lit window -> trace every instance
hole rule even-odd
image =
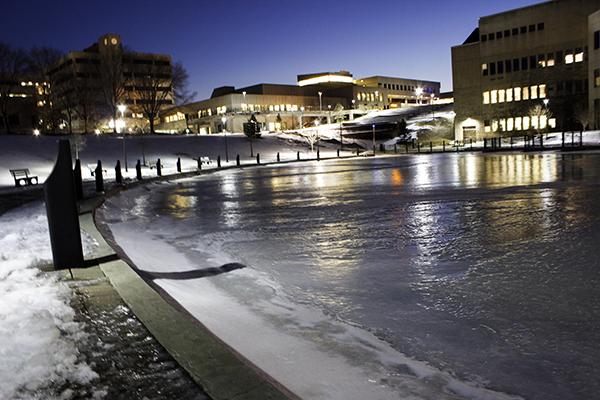
[[[491,132],[491,128],[489,120],[485,120],[484,123],[484,132],[488,133]]]
[[[510,88],[506,90],[506,102],[512,102],[513,100],[513,90],[514,89]]]
[[[551,128],[556,128],[556,119],[554,118],[550,118],[548,121],[548,126]]]
[[[498,122],[497,120],[493,120],[492,123],[492,131],[497,132],[498,130]]]
[[[546,60],[547,67],[553,67],[555,64],[554,53],[549,53],[547,56],[547,62]]]
[[[574,56],[572,52],[570,51],[566,51],[565,56],[565,64],[572,64],[574,61]]]
[[[504,103],[505,101],[505,90],[503,89],[499,90],[498,91],[498,102],[500,103]]]
[[[516,117],[514,122],[515,128],[515,130],[519,131],[522,130],[522,117]]]
[[[530,118],[529,116],[525,116],[524,118],[523,116],[523,130],[528,130],[530,127]]]
[[[531,125],[533,129],[538,129],[539,124],[538,123],[538,116],[532,116],[531,119]]]
[[[490,102],[490,93],[489,91],[485,91],[484,93],[483,91],[483,104],[489,104]]]
[[[485,76],[489,75],[488,74],[488,64],[486,63],[484,64],[482,64],[482,74]]]
[[[584,58],[584,53],[579,48],[574,57],[574,61],[578,63],[581,62],[583,62]]]
[[[506,118],[505,120],[504,118],[499,121],[500,126],[499,127],[502,132],[506,131]]]
[[[538,97],[538,89],[537,85],[534,85],[530,87],[530,99],[537,99]]]
[[[507,131],[513,131],[514,129],[514,118],[507,118]]]
[[[517,101],[521,101],[521,89],[520,87],[516,87],[515,89],[514,87],[514,100]]]
[[[540,129],[545,129],[547,126],[547,116],[545,115],[540,115],[539,117],[539,121]]]
[[[529,100],[529,88],[527,87],[523,87],[522,90],[522,99],[525,100]]]
[[[540,86],[539,84],[539,98],[546,98],[547,94],[546,93],[546,86],[545,84],[541,84]]]
[[[498,101],[498,91],[496,90],[492,90],[491,93],[491,102],[492,104],[496,104]]]

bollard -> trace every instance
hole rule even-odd
[[[77,204],[74,186],[70,145],[68,140],[60,140],[57,160],[51,173],[44,183],[44,196],[52,253],[53,265],[55,270],[80,267],[84,264]]]
[[[301,152],[297,151],[297,161],[300,161],[300,153]]]
[[[338,159],[340,156],[340,151],[341,150],[337,149],[337,155]]]
[[[473,142],[472,138],[469,139],[470,143],[470,149],[473,150]]]
[[[74,180],[75,192],[78,200],[83,199],[83,188],[82,181],[81,164],[79,159],[78,158],[75,162],[75,166],[73,172]]]
[[[564,148],[565,146],[565,132],[563,131],[561,135],[561,148]]]
[[[430,151],[428,152],[432,153],[432,141],[430,141],[429,145],[429,149]]]
[[[178,157],[176,165],[177,168],[177,172],[180,173],[182,172],[181,165],[181,161],[180,157]]]
[[[120,160],[117,160],[115,168],[115,176],[116,182],[117,184],[121,184],[123,183],[123,179],[122,175],[121,168]]]
[[[280,154],[278,151],[277,156],[277,161],[279,164],[280,160]]]
[[[394,153],[397,154],[397,143],[394,143]]]
[[[321,150],[317,149],[317,161],[320,161],[320,151]]]
[[[540,146],[542,150],[544,148],[543,135],[540,135]]]
[[[136,171],[136,179],[139,181],[143,180],[142,179],[141,165],[141,161],[138,159],[135,167]]]
[[[498,140],[498,149],[501,149],[502,147],[502,137],[499,137]]]
[[[417,143],[417,151],[420,155],[421,150],[420,152],[421,146],[421,144],[419,143]]]
[[[240,164],[240,157],[238,153],[236,156],[236,166],[238,166],[239,168]]]
[[[374,145],[372,149],[373,151],[373,156],[377,155],[376,154],[376,148]]]
[[[95,177],[96,191],[99,192],[103,192],[104,190],[103,178],[102,169],[102,164],[100,160],[98,160],[96,169],[95,170]]]
[[[510,147],[512,151],[513,148],[513,143],[514,145],[513,140],[513,136],[511,136],[510,139]]]
[[[217,158],[217,168],[219,168],[220,170],[221,166],[221,159],[220,154]]]
[[[574,132],[571,132],[571,147],[574,147]]]
[[[443,141],[442,146],[442,151],[445,152],[446,145],[445,141]]]
[[[162,176],[162,169],[161,162],[160,158],[158,158],[156,164],[157,176]]]
[[[257,165],[260,165],[260,155],[261,154],[257,153],[256,158]]]
[[[487,138],[484,138],[484,150],[487,150]]]
[[[356,156],[359,156],[360,152],[359,154],[359,148],[357,148],[356,151]]]
[[[583,139],[582,141],[583,135],[583,131],[580,131],[579,142],[579,147],[583,147]]]
[[[405,153],[408,154],[409,152],[409,147],[408,142],[405,142]]]
[[[202,162],[201,157],[198,157],[197,160],[197,168],[198,170],[202,170]]]

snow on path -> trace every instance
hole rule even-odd
[[[56,274],[40,272],[37,266],[51,263],[51,253],[47,222],[43,203],[35,202],[10,211],[0,216],[0,399],[53,398],[51,393],[65,383],[87,384],[98,376],[81,357],[77,346],[87,337],[80,323],[74,321],[75,312],[70,305],[72,291],[66,284],[58,281]],[[92,239],[84,235],[84,251],[88,251],[93,245]],[[74,394],[66,388],[59,397],[66,400]]]

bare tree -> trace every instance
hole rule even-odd
[[[176,62],[172,68],[172,84],[173,98],[176,105],[182,105],[193,101],[197,94],[197,92],[191,92],[189,89],[189,76],[185,68],[181,62]]]
[[[172,104],[172,76],[170,67],[153,62],[144,65],[134,71],[135,77],[129,80],[132,90],[128,92],[131,100],[135,101],[148,121],[149,125],[149,130],[151,134],[155,134],[155,122],[164,107]]]
[[[314,128],[316,129],[309,129],[304,132],[304,136],[310,146],[312,152],[313,150],[314,152],[314,145],[318,142],[319,138],[319,135],[318,128]]]
[[[547,127],[549,121],[553,115],[549,108],[545,106],[537,105],[530,109],[529,116],[530,114],[531,119],[537,121],[537,122],[534,128],[539,135],[545,128],[541,128],[541,121],[544,116],[547,122],[546,127]],[[532,124],[533,126],[533,121]]]
[[[122,103],[125,99],[126,91],[126,78],[123,66],[123,53],[122,49],[115,49],[101,54],[100,58],[100,62],[96,65],[97,71],[100,77],[101,89],[107,109],[113,120],[113,132],[116,133],[116,123],[118,115],[118,105]]]
[[[581,124],[581,130],[584,131],[589,127],[590,122],[590,118],[589,113],[587,108],[583,107],[578,107],[575,112],[574,119]]]
[[[5,43],[0,43],[0,111],[4,124],[5,129],[7,133],[12,133],[9,116],[10,110],[10,106],[13,101],[12,97],[20,84],[20,79],[26,71],[27,65],[27,56],[25,52],[19,49],[14,49]]]
[[[88,133],[90,126],[95,123],[97,115],[97,107],[96,98],[94,92],[95,88],[89,85],[89,81],[81,79],[75,80],[76,94],[76,114],[79,120],[83,122],[83,133]]]

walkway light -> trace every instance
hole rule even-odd
[[[34,129],[33,131],[33,135],[35,136],[39,136],[40,134],[40,130],[38,129]]]

